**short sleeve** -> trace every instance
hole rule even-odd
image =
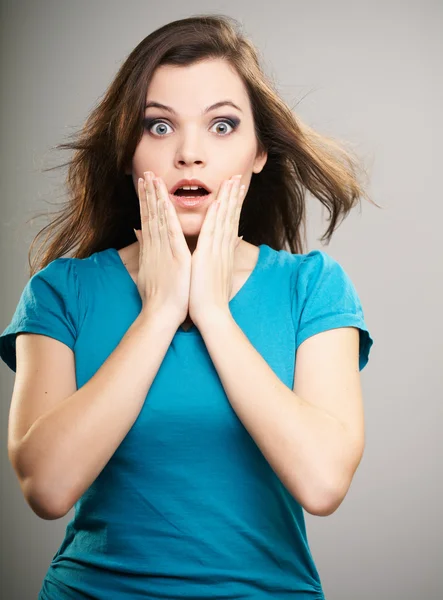
[[[0,336],[0,358],[16,373],[16,335],[21,332],[27,332],[45,335],[60,341],[73,350],[77,336],[78,314],[78,282],[73,258],[57,258],[32,276],[27,283],[21,295],[12,320]]]
[[[324,251],[314,250],[303,256],[301,260],[296,262],[294,277],[294,289],[292,310],[296,333],[296,348],[309,337],[326,330],[342,327],[351,326],[358,328],[360,337],[359,354],[359,367],[360,371],[366,366],[373,341],[366,324],[361,303],[355,287],[350,278],[341,265]]]

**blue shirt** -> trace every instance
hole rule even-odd
[[[100,474],[75,505],[75,515],[68,524],[64,538],[49,567],[39,596],[40,600],[89,598],[123,600],[145,597],[156,600],[184,598],[269,599],[325,600],[321,581],[308,545],[303,509],[282,484],[232,408],[198,329],[194,325],[190,330],[177,329],[137,419]],[[293,389],[296,349],[305,339],[324,330],[351,326],[360,329],[359,368],[364,369],[373,342],[365,323],[362,307],[353,283],[340,264],[322,250],[296,255],[261,243],[257,265],[228,306],[235,321],[282,382]],[[0,357],[15,372],[15,340],[17,332],[31,332],[51,336],[69,346],[75,354],[77,388],[83,387],[111,354],[141,310],[140,293],[115,248],[110,248],[85,258],[58,258],[32,276],[23,291],[13,318],[0,337]]]

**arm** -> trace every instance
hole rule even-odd
[[[343,421],[333,416],[332,411],[326,410],[298,396],[281,381],[263,358],[251,344],[230,314],[218,312],[199,326],[201,333],[231,405],[273,469],[287,489],[309,513],[321,516],[331,514],[343,500],[361,456],[361,441],[352,436]]]
[[[24,494],[34,511],[43,518],[53,519],[64,516],[100,473],[135,422],[176,330],[176,321],[163,315],[146,313],[142,311],[127,331],[116,348],[88,382],[73,394],[59,401],[34,422],[11,454],[13,465],[18,475]]]

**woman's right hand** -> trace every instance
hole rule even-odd
[[[142,301],[142,309],[155,314],[159,313],[171,315],[171,319],[176,319],[179,326],[186,318],[188,311],[191,271],[191,255],[175,209],[169,198],[169,194],[165,184],[160,178],[155,186],[153,173],[147,172],[144,179],[139,177],[138,184],[138,194],[140,206],[141,230],[134,230],[139,243],[139,270],[137,280],[137,285]]]

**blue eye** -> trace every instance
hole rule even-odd
[[[160,123],[164,127],[169,125],[163,121],[162,121],[158,119],[144,119],[144,126],[149,132],[153,126],[158,124]],[[162,137],[162,136],[163,135],[159,136]]]
[[[232,131],[225,134],[221,134],[217,133],[218,136],[225,137],[231,133],[237,128],[241,121],[237,118],[233,117],[231,118],[226,118],[220,119],[213,124],[217,125],[221,123],[225,124],[226,122],[232,129]],[[163,126],[171,127],[165,120],[157,118],[146,118],[143,120],[144,128],[150,132],[152,128],[156,125],[160,124]],[[157,137],[164,137],[164,135],[159,135],[153,134]]]

